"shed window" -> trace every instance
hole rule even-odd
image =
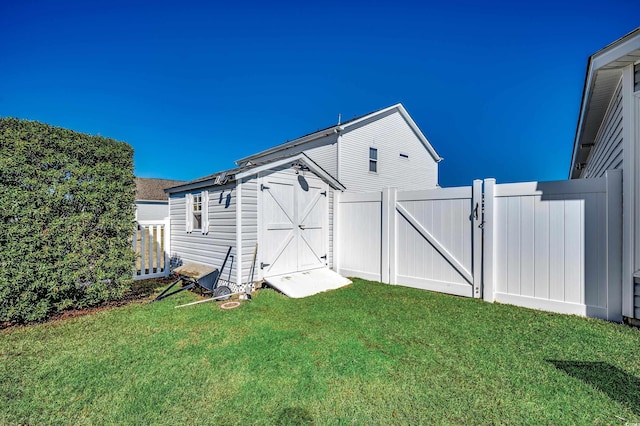
[[[193,230],[202,230],[202,194],[194,194],[193,199]]]
[[[185,194],[186,207],[185,228],[187,233],[193,232],[195,230],[201,231],[203,235],[209,232],[208,206],[209,202],[209,195],[208,191],[204,191],[194,194]]]
[[[377,164],[378,160],[377,149],[375,148],[370,147],[369,152],[369,171],[372,172],[376,172],[377,174]]]
[[[634,67],[634,91],[636,92],[640,91],[640,64],[636,64]]]

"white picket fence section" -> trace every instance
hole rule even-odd
[[[614,171],[599,179],[495,185],[494,179],[478,180],[471,187],[441,188],[424,191],[398,191],[390,189],[377,193],[358,194],[344,193],[337,197],[338,248],[335,267],[340,274],[395,284],[506,303],[537,309],[620,321],[621,314],[621,173]]]
[[[136,253],[136,262],[133,275],[136,280],[170,276],[170,261],[169,257],[170,249],[170,219],[166,218],[160,221],[156,220],[138,221],[134,231],[132,240],[133,248]]]

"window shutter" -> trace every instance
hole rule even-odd
[[[204,190],[201,194],[202,206],[201,215],[202,213],[202,234],[208,234],[209,230],[209,217],[208,213],[209,201],[209,192]]]
[[[186,214],[185,221],[185,228],[187,233],[192,232],[193,228],[193,202],[194,202],[192,194],[186,194],[185,199],[186,208],[185,209]]]

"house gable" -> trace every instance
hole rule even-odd
[[[405,190],[413,190],[435,188],[438,184],[438,164],[441,159],[422,134],[412,123],[413,121],[397,107],[386,111],[382,114],[362,120],[352,125],[341,135],[339,145],[339,168],[338,177],[349,192],[356,192],[380,190],[386,187],[394,187]],[[376,162],[375,171],[371,170],[370,162]]]
[[[389,107],[307,135],[236,161],[241,166],[257,162],[265,162],[278,157],[303,153],[328,173],[344,184],[349,191],[365,191],[378,190],[388,186],[393,186],[405,189],[423,189],[437,186],[438,174],[438,162],[442,160],[402,105],[397,104]],[[382,168],[375,174],[368,173],[369,148],[381,149],[379,163]],[[403,170],[407,179],[399,180],[396,174],[398,170]]]

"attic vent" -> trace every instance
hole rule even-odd
[[[640,64],[636,64],[634,67],[634,91],[636,92],[640,91]]]

